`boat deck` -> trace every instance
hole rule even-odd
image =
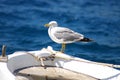
[[[48,67],[44,68],[46,67],[37,66],[35,67],[31,67],[22,69],[15,71],[16,79],[17,80],[98,80],[94,78],[87,75],[82,74],[80,73],[72,72],[72,71],[61,68],[53,67]]]

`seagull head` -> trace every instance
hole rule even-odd
[[[44,25],[46,27],[54,27],[58,26],[57,22],[55,21],[50,21],[49,23]]]

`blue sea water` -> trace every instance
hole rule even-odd
[[[60,50],[61,46],[60,44],[57,44],[50,39],[48,35],[47,28],[44,27],[44,24],[48,23],[50,21],[55,20],[58,22],[59,26],[63,26],[74,30],[85,35],[85,36],[90,38],[94,40],[94,42],[88,43],[78,43],[68,44],[65,53],[74,56],[94,61],[110,63],[116,64],[120,64],[120,1],[118,0],[0,0],[0,46],[1,48],[3,44],[7,46],[7,54],[11,54],[16,51],[25,51],[38,50],[43,48],[44,47],[51,46],[56,50]]]

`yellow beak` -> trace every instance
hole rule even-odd
[[[46,27],[47,27],[51,26],[48,24],[43,25]]]

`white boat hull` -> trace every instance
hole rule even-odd
[[[41,57],[46,56],[52,55],[51,54],[51,52],[56,54],[56,56],[54,60],[54,61],[49,60],[45,61],[44,60],[44,65],[54,66],[58,67],[62,67],[62,68],[70,70],[78,73],[82,73],[88,75],[97,79],[108,80],[120,80],[120,71],[116,69],[106,66],[95,64],[94,64],[90,61],[74,57],[64,54],[59,53],[59,52],[57,53],[56,51],[52,50],[53,49],[49,47],[48,49],[44,49],[37,51],[21,52],[16,52],[10,55],[8,55],[8,62],[0,62],[0,80],[15,80],[15,78],[16,78],[14,74],[13,75],[14,71],[15,71],[22,68],[28,67],[30,66],[41,65],[40,61],[39,61],[35,59]],[[37,57],[35,58],[35,57],[31,56],[33,55]],[[31,53],[32,55],[30,55]]]

